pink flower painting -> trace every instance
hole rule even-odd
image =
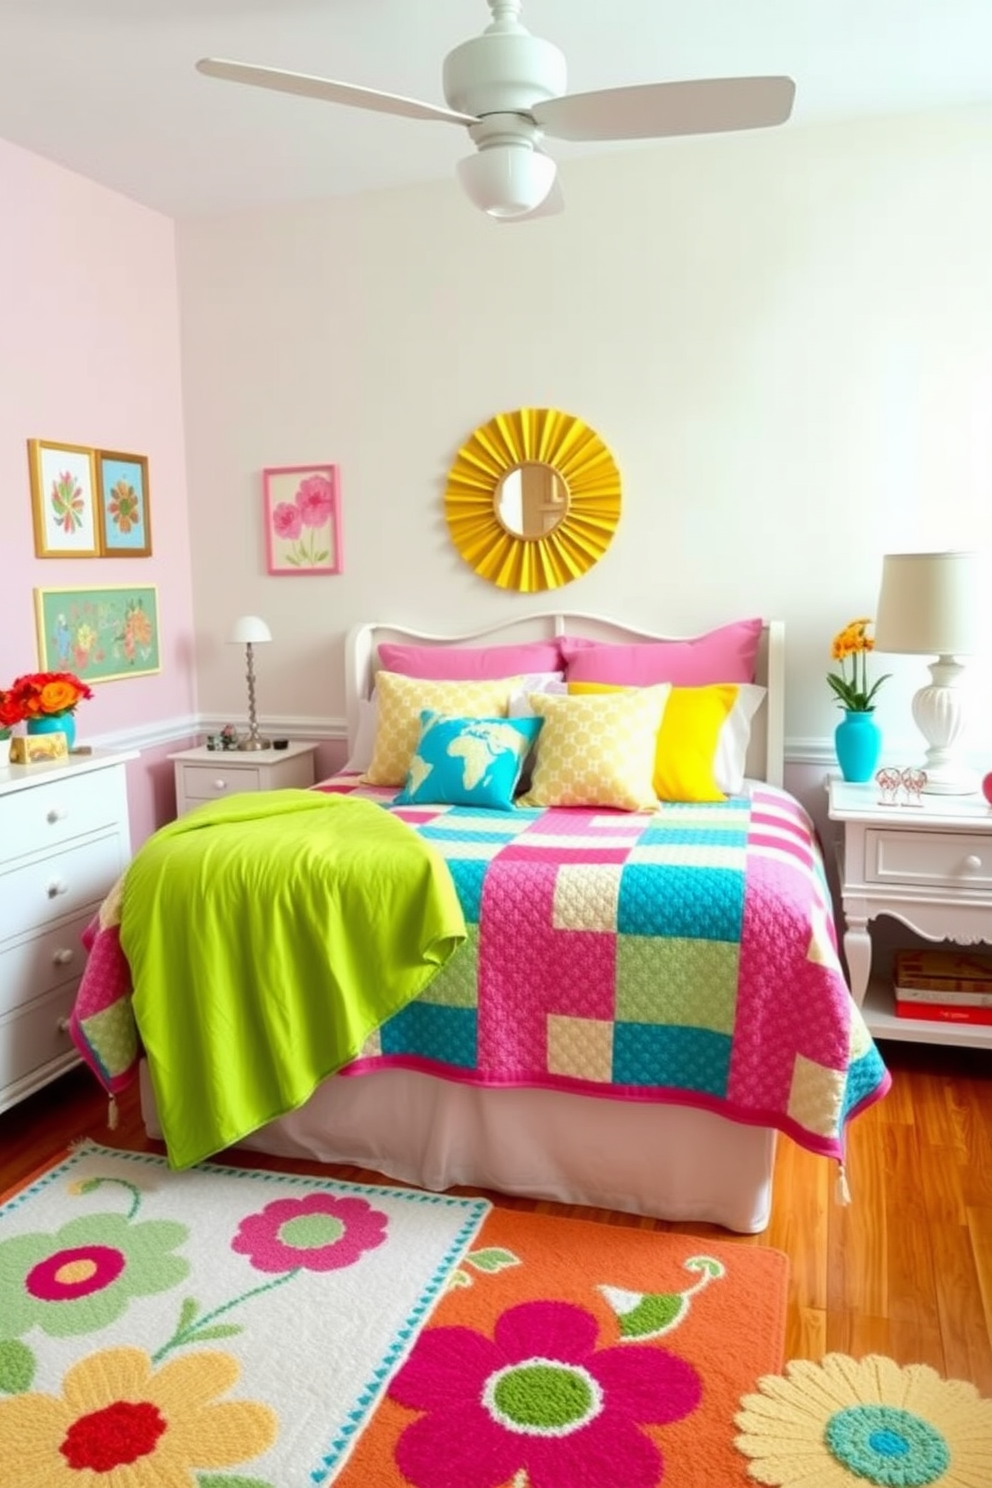
[[[269,468],[264,473],[266,538],[269,572],[276,574],[339,574],[342,570],[337,466]]]

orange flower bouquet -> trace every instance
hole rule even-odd
[[[61,716],[73,713],[80,700],[93,698],[92,689],[72,673],[54,672],[43,672],[19,676],[3,696],[8,710],[17,710],[18,716],[14,722]]]

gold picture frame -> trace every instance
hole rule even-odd
[[[29,439],[28,450],[35,552],[39,558],[85,558],[99,556],[100,536],[98,527],[96,453],[92,448],[33,439]]]

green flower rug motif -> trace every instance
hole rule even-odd
[[[37,1488],[316,1488],[334,1478],[462,1262],[491,1206],[486,1201],[209,1165],[175,1173],[162,1158],[82,1145],[0,1207],[0,1484]]]

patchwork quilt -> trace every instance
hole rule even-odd
[[[554,1088],[635,1101],[666,1101],[702,1107],[743,1122],[775,1127],[814,1152],[841,1158],[846,1119],[885,1094],[891,1080],[849,992],[838,954],[832,905],[811,820],[795,797],[767,785],[750,785],[748,795],[721,803],[663,804],[654,814],[551,808],[480,811],[454,806],[393,807],[394,790],[360,785],[356,776],[337,776],[318,789],[373,799],[410,824],[447,861],[465,917],[469,938],[421,995],[375,1030],[344,1076],[396,1065],[479,1085]]]
[[[485,1087],[534,1086],[633,1101],[662,1101],[704,1108],[732,1119],[779,1129],[813,1152],[842,1159],[846,1121],[886,1093],[891,1080],[851,997],[838,956],[833,909],[812,824],[798,800],[770,786],[751,784],[746,795],[719,803],[663,805],[654,813],[552,808],[480,811],[456,806],[393,806],[393,790],[362,785],[353,774],[324,781],[316,791],[369,804],[413,829],[448,867],[464,919],[466,938],[421,992],[377,1026],[338,1074],[353,1077],[395,1065]],[[131,998],[130,968],[120,945],[120,895],[109,897],[89,934],[90,956],[71,1026],[79,1048],[110,1092],[134,1079],[141,1043]],[[188,1000],[182,1016],[196,1016]]]

